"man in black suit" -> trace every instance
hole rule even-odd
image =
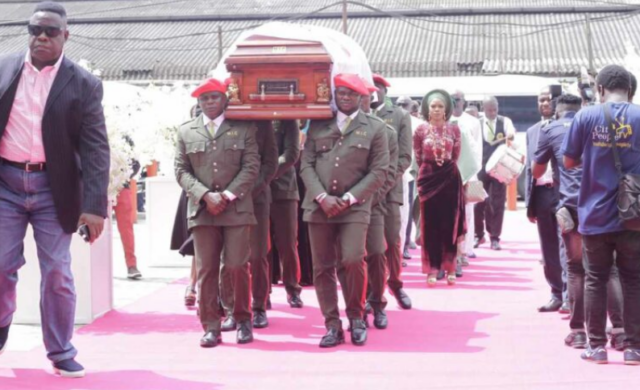
[[[538,312],[551,312],[558,311],[563,304],[563,296],[566,289],[566,285],[563,280],[563,265],[567,263],[561,261],[560,236],[555,215],[559,200],[559,179],[555,177],[550,169],[537,180],[532,175],[532,160],[537,150],[539,135],[542,130],[550,121],[554,114],[551,104],[552,95],[549,88],[545,88],[538,96],[538,109],[542,119],[527,130],[526,140],[527,144],[526,175],[527,179],[526,198],[528,219],[533,223],[537,224],[543,259],[545,277],[551,289],[551,298],[549,302],[538,308]]]
[[[17,271],[26,263],[23,254],[23,241],[28,224],[32,225],[37,246],[41,272],[41,303],[44,343],[55,372],[64,377],[83,377],[85,369],[74,360],[77,352],[70,342],[73,331],[76,298],[71,270],[70,246],[73,233],[82,225],[87,225],[91,243],[101,235],[107,214],[110,155],[101,100],[103,92],[101,82],[63,55],[63,47],[69,36],[65,9],[57,3],[46,2],[38,4],[29,22],[29,51],[0,58],[0,351],[5,347],[16,304]]]

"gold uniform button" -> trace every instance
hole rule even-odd
[[[335,186],[332,187],[333,190],[337,190],[337,187]]]
[[[339,167],[339,164],[337,163],[336,162],[335,167]]]
[[[333,180],[333,183],[336,184],[337,184],[337,180]]]
[[[339,146],[342,146],[342,142],[339,142]]]
[[[360,144],[358,144],[358,148],[361,148],[363,146]]]
[[[324,145],[323,144],[322,149],[326,149],[326,145]]]
[[[214,145],[213,150],[217,150],[217,146],[216,148]]]
[[[215,162],[214,161],[213,166],[217,166],[217,162]]]
[[[214,172],[218,172],[218,169],[214,169]]]
[[[336,157],[336,161],[339,161],[341,159],[338,157]]]

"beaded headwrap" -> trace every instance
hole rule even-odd
[[[428,120],[429,116],[429,107],[431,102],[435,99],[441,100],[445,106],[445,121],[449,120],[452,114],[453,107],[453,103],[450,94],[444,90],[440,89],[436,89],[431,91],[425,95],[422,101],[422,114],[425,120]]]

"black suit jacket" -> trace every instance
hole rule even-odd
[[[109,179],[110,153],[102,105],[103,88],[101,81],[64,56],[48,97],[42,121],[42,134],[47,166],[47,170],[58,218],[65,232],[70,233],[76,231],[80,213],[86,213],[107,217],[107,192]],[[24,65],[25,52],[0,57],[0,139],[3,137]]]

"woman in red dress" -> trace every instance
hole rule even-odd
[[[442,269],[447,272],[447,282],[451,285],[456,284],[455,264],[458,242],[464,238],[466,232],[465,217],[465,204],[462,180],[456,163],[460,155],[461,143],[461,134],[457,125],[448,123],[452,110],[452,102],[448,92],[441,90],[433,90],[425,96],[422,103],[422,113],[427,122],[417,128],[413,139],[415,156],[419,169],[418,182],[418,191],[420,203],[422,246],[422,258],[423,272],[428,274],[427,282],[430,287],[435,285],[438,272]]]

